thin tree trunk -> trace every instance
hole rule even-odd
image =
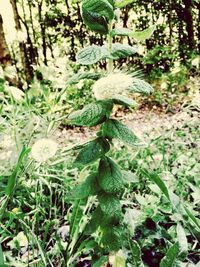
[[[26,47],[26,43],[25,42],[20,40],[19,43],[19,45],[21,60],[24,71],[25,77],[26,82],[29,83],[33,78],[33,69],[29,60]],[[18,32],[22,31],[21,23],[20,22],[20,18],[17,7],[17,3],[16,0],[10,0],[11,5],[12,5],[14,17],[15,23],[15,27]]]
[[[0,66],[2,66],[3,70],[7,70],[5,69],[13,65],[12,57],[11,56],[6,40],[3,27],[3,20],[1,14],[0,15]],[[17,78],[17,74],[15,73],[11,73],[11,75],[5,75],[5,79],[10,83],[8,84],[18,86],[20,85],[20,79]]]
[[[185,4],[185,9],[184,11],[186,27],[188,38],[188,45],[190,49],[190,50],[194,50],[195,46],[194,33],[193,16],[192,14],[193,0],[183,0],[184,6]]]
[[[198,51],[200,55],[200,3],[198,3],[197,5],[198,11],[199,9],[198,16],[198,36],[197,34],[198,38]]]
[[[0,15],[0,63],[4,69],[5,68],[8,66],[11,66],[12,65],[12,61],[10,52],[6,41],[4,32],[3,27],[3,20],[1,14]]]
[[[172,18],[172,0],[169,0],[169,13],[168,17],[169,25],[169,36],[170,34],[169,39],[169,45],[172,46],[172,37],[173,33]]]
[[[42,5],[43,1],[39,2],[38,3],[38,12],[39,22],[41,30],[42,42],[43,55],[44,59],[44,64],[47,65],[47,52],[46,37],[46,33],[44,21],[42,17]]]
[[[27,34],[27,50],[29,61],[31,65],[36,65],[37,63],[37,48],[33,46],[33,44],[31,38],[29,27],[26,17],[25,7],[24,4],[24,0],[22,0],[23,19],[23,20],[21,19],[22,22],[26,30]]]
[[[178,29],[178,33],[179,53],[181,59],[184,64],[186,63],[186,55],[185,55],[187,43],[185,40],[187,37],[185,33],[184,32],[183,22],[184,20],[184,11],[181,4],[175,3],[173,3],[173,8],[176,12],[178,20],[178,26],[177,24]]]

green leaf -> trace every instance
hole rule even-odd
[[[170,196],[167,188],[165,184],[159,176],[159,175],[153,172],[154,173],[151,173],[144,169],[140,170],[142,171],[143,175],[155,183],[160,189],[170,202]]]
[[[111,1],[105,0],[97,0],[99,1],[93,0],[83,0],[82,5],[82,16],[85,23],[90,29],[101,34],[107,34],[108,32],[108,22],[112,20],[114,17],[114,11],[112,3],[109,2]]]
[[[141,250],[139,245],[136,241],[130,240],[129,244],[130,244],[132,259],[133,267],[140,267],[144,266],[142,262],[141,255]]]
[[[178,243],[176,243],[171,247],[170,247],[166,254],[166,256],[162,259],[160,263],[160,267],[172,267],[176,260],[178,255],[179,250],[179,246]]]
[[[110,228],[105,228],[102,235],[101,242],[106,249],[110,252],[111,251],[118,251],[123,245],[122,235],[122,231],[121,228],[117,227],[112,227]]]
[[[75,233],[76,233],[79,227],[79,222],[80,222],[83,215],[83,210],[82,205],[86,204],[85,203],[85,200],[78,200],[74,201],[72,208],[72,213],[70,219],[70,236],[72,240]]]
[[[130,183],[135,182],[133,183],[137,182],[136,183],[138,182],[137,176],[136,178],[135,174],[130,171],[126,171],[124,170],[122,171],[124,182],[126,183]]]
[[[101,77],[101,74],[92,72],[87,72],[83,73],[79,73],[74,75],[69,79],[68,84],[73,85],[73,84],[77,84],[80,80],[86,79],[97,80]]]
[[[176,229],[177,233],[177,237],[179,245],[180,250],[179,255],[183,261],[185,259],[188,253],[188,244],[187,239],[184,228],[180,225],[182,224],[178,224]]]
[[[89,197],[91,195],[95,195],[100,190],[98,184],[97,179],[97,175],[96,173],[88,176],[84,182],[79,185],[75,186],[75,187],[70,193],[69,199],[81,199]]]
[[[99,178],[98,180],[99,184],[104,191],[108,193],[114,193],[122,191],[123,187],[124,187],[124,183],[121,171],[117,164],[114,161],[107,157],[102,158],[99,165]]]
[[[2,248],[0,243],[0,265],[1,267],[5,267],[4,258]]]
[[[133,0],[117,0],[115,4],[116,7],[118,8],[122,8],[129,4],[131,4],[131,3],[135,1]]]
[[[156,28],[155,24],[154,26],[152,26],[148,28],[143,31],[137,32],[133,32],[129,34],[129,36],[134,38],[136,40],[140,42],[142,42],[150,38],[154,32]]]
[[[113,43],[112,50],[111,54],[113,60],[114,59],[116,60],[121,58],[125,58],[129,56],[131,56],[136,53],[137,53],[137,52],[136,48],[133,47],[129,45],[119,43],[115,43],[114,45]]]
[[[142,80],[137,78],[133,78],[133,83],[131,87],[129,87],[129,90],[132,91],[139,93],[149,94],[154,91],[153,90],[152,86],[148,83]]]
[[[105,34],[105,36],[108,32],[108,24],[106,20],[102,15],[101,17],[98,13],[87,11],[86,9],[82,9],[82,17],[84,21],[84,22],[88,27],[89,29],[93,31],[101,34]]]
[[[93,0],[83,0],[82,5],[82,9],[86,9],[88,11],[96,13],[101,16],[105,17],[108,20],[112,20],[114,17],[114,12],[112,4],[107,0],[97,0],[99,1]]]
[[[196,218],[193,214],[188,208],[184,207],[185,210],[187,214],[194,224],[197,226],[198,230],[199,232],[200,230],[200,220]]]
[[[130,107],[136,106],[136,102],[134,100],[122,95],[117,94],[113,96],[112,99],[115,104],[117,104],[127,106],[132,106]]]
[[[104,214],[105,212],[106,216],[112,217],[120,211],[121,211],[121,207],[119,199],[117,197],[110,194],[103,193],[98,196],[99,204],[100,207]]]
[[[12,172],[12,174],[8,176],[8,180],[7,185],[5,189],[5,196],[6,196],[3,203],[1,204],[0,211],[0,220],[3,219],[4,214],[6,210],[6,208],[10,198],[13,196],[17,183],[17,178],[20,172],[23,162],[24,158],[30,153],[30,149],[25,147],[23,147],[20,153],[18,160],[14,169]]]
[[[95,267],[100,267],[104,266],[104,264],[108,262],[108,256],[102,256],[100,259],[95,262],[92,266]]]
[[[88,143],[79,153],[74,163],[80,165],[86,165],[91,163],[95,161],[104,155],[109,151],[110,147],[109,143],[108,142],[105,138],[98,138]]]
[[[96,209],[92,214],[92,218],[91,219],[87,225],[85,231],[86,234],[90,235],[95,232],[98,228],[99,227],[111,227],[111,226],[119,224],[119,223],[122,219],[122,213],[120,209],[117,211],[111,216],[107,216],[107,214],[103,212],[99,205]]]
[[[143,42],[151,37],[155,30],[156,29],[156,25],[155,25],[148,28],[143,31],[135,31],[125,28],[120,28],[112,30],[111,35],[114,36],[128,36],[133,38],[137,41],[139,42]]]
[[[102,48],[99,46],[95,45],[91,45],[91,46],[86,47],[82,49],[77,53],[76,58],[77,63],[84,65],[88,65],[96,63],[101,60],[103,55],[102,54]]]
[[[126,260],[124,256],[122,255],[117,255],[117,253],[114,257],[116,258],[114,258],[113,267],[126,267]]]
[[[86,234],[90,235],[95,232],[98,228],[99,226],[104,225],[107,223],[105,216],[100,207],[98,206],[94,212],[92,213],[92,217],[88,224],[87,225],[85,231]]]
[[[132,146],[138,145],[137,144],[139,140],[135,134],[125,125],[118,121],[113,119],[108,119],[102,126],[103,135],[108,138],[111,139],[116,138],[125,143]]]
[[[108,0],[108,1],[113,7],[114,9],[115,4],[115,0]]]
[[[111,31],[111,35],[114,37],[115,36],[129,36],[129,33],[130,35],[133,31],[129,29],[125,28],[117,28],[119,29],[114,29]]]
[[[106,120],[109,116],[113,107],[113,105],[111,101],[97,101],[97,102],[86,105],[82,110],[76,111],[69,115],[68,119],[69,119],[70,124],[73,124],[79,126],[95,126],[101,123]]]

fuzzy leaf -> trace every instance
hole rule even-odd
[[[179,250],[179,246],[178,243],[176,243],[171,247],[170,247],[166,254],[166,256],[162,259],[160,263],[160,267],[172,267],[176,260],[178,255]]]
[[[103,224],[104,225],[106,223],[105,218],[105,216],[99,206],[98,206],[94,212],[92,213],[92,217],[88,224],[87,225],[85,231],[86,234],[90,235],[95,232],[98,228],[99,226]]]
[[[83,0],[82,5],[82,16],[85,23],[90,29],[101,34],[107,34],[108,32],[108,21],[112,20],[114,17],[114,12],[112,4],[107,0],[97,0],[99,1],[93,0]]]
[[[107,214],[103,212],[99,205],[93,213],[92,212],[92,217],[89,223],[87,224],[85,232],[86,234],[90,235],[95,232],[98,228],[99,226],[102,227],[107,227],[115,225],[119,223],[122,219],[122,214],[120,209],[117,213],[116,211],[112,218],[111,216],[107,216]]]
[[[136,40],[140,42],[142,42],[150,38],[154,32],[156,28],[155,24],[154,26],[152,26],[148,28],[143,31],[137,32],[133,32],[129,34],[129,36],[134,38]]]
[[[133,91],[139,93],[149,94],[154,91],[153,90],[152,86],[148,83],[142,80],[137,78],[132,78],[134,79],[133,82],[132,86],[128,89],[131,91]]]
[[[113,216],[121,210],[120,202],[118,198],[110,194],[106,194],[104,193],[98,196],[99,204],[101,209],[107,216],[111,217]]]
[[[73,84],[77,84],[80,80],[86,79],[97,80],[101,77],[101,74],[97,73],[90,72],[86,72],[84,73],[79,73],[72,76],[68,82],[68,84],[73,85]]]
[[[134,2],[134,0],[117,0],[115,6],[118,8],[122,8],[129,4],[132,4],[130,3]]]
[[[106,139],[102,138],[98,138],[88,143],[79,153],[74,163],[80,165],[86,165],[95,161],[104,155],[109,151],[110,147],[110,146]]]
[[[83,0],[82,5],[82,9],[86,9],[88,11],[92,12],[97,13],[101,16],[105,17],[108,20],[112,20],[114,17],[114,13],[112,4],[107,0],[97,0],[99,1],[93,0]]]
[[[99,184],[104,191],[108,193],[114,193],[122,191],[123,187],[124,187],[124,183],[121,171],[117,164],[114,161],[107,157],[102,158],[99,165],[99,178],[98,180]]]
[[[133,47],[129,45],[118,43],[114,43],[116,44],[113,44],[111,56],[112,56],[112,58],[116,60],[121,58],[125,58],[129,56],[131,56],[136,53],[137,53],[137,50]]]
[[[130,240],[132,241],[130,241],[131,251],[132,257],[133,267],[142,267],[144,266],[142,262],[141,255],[141,250],[139,244],[135,241]]]
[[[77,63],[84,65],[88,65],[96,63],[101,60],[103,55],[102,54],[102,50],[100,46],[95,45],[91,45],[91,46],[86,47],[82,49],[77,53],[76,58]]]
[[[123,243],[121,231],[122,231],[121,228],[115,227],[111,227],[113,228],[105,228],[101,239],[101,243],[102,243],[104,247],[110,251],[117,251],[122,247]]]
[[[95,262],[92,266],[95,267],[100,267],[104,266],[104,264],[108,262],[108,256],[102,256],[100,259]]]
[[[120,28],[112,30],[111,34],[113,35],[111,36],[128,36],[133,38],[137,41],[139,42],[143,42],[151,37],[154,32],[156,28],[156,26],[155,25],[148,28],[143,31],[135,31],[125,28]]]
[[[102,130],[105,137],[112,139],[112,138],[116,138],[125,143],[129,145],[134,146],[138,143],[139,139],[137,137],[127,126],[116,120],[112,119],[108,119],[102,126]]]
[[[112,101],[97,101],[97,102],[86,105],[82,110],[76,111],[70,114],[68,118],[71,125],[72,124],[80,126],[93,126],[97,125],[101,123],[107,118],[108,118],[112,109],[113,105],[111,102]]]
[[[135,106],[136,106],[136,102],[134,100],[122,95],[117,94],[115,95],[114,95],[112,99],[115,104],[117,104],[127,106],[132,106],[130,107]]]
[[[87,11],[86,9],[82,9],[82,17],[84,21],[84,22],[88,27],[91,30],[101,34],[107,34],[108,32],[108,24],[105,18],[104,17],[99,15],[98,13],[94,12]]]
[[[92,174],[88,176],[84,182],[74,188],[70,193],[70,199],[80,199],[87,198],[88,196],[97,194],[97,193],[99,190],[99,188],[97,180],[97,174]]]
[[[133,31],[129,29],[125,28],[120,28],[112,30],[111,35],[114,36],[129,36],[129,33],[130,35]]]

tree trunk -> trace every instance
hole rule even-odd
[[[8,50],[8,45],[7,45],[4,32],[3,27],[3,20],[1,14],[0,15],[0,63],[4,69],[5,68],[8,66],[11,66],[12,65],[12,61],[9,49]]]
[[[25,79],[27,83],[31,83],[30,82],[33,78],[33,68],[31,65],[31,63],[28,57],[28,55],[25,41],[21,40],[19,42],[20,55],[22,64],[24,71]],[[20,22],[20,18],[17,7],[17,3],[16,0],[10,0],[10,2],[12,6],[15,23],[15,27],[17,32],[23,31],[22,30],[21,24]]]
[[[198,14],[198,36],[197,34],[198,38],[198,52],[200,55],[200,2],[199,4],[198,2],[197,7],[199,11]]]
[[[32,42],[30,33],[29,24],[27,18],[25,9],[24,0],[22,0],[23,19],[23,20],[21,19],[22,22],[26,30],[27,36],[27,50],[29,61],[31,64],[32,65],[37,65],[38,54],[37,49],[38,48],[34,47],[33,42]],[[31,19],[30,20],[31,22]]]
[[[4,32],[3,27],[3,20],[1,14],[0,15],[0,66],[2,66],[3,70],[7,71],[6,70],[6,68],[12,66],[13,64],[11,55],[6,41]],[[11,75],[6,75],[5,78],[9,83],[11,85],[19,86],[20,88],[20,81],[17,77],[16,73],[11,73]]]
[[[169,12],[168,16],[169,28],[169,36],[170,34],[169,39],[169,44],[171,48],[172,45],[172,38],[173,32],[172,17],[172,0],[169,0]]]
[[[44,20],[42,17],[42,5],[43,1],[39,2],[38,3],[38,12],[39,22],[41,30],[42,42],[43,55],[44,59],[44,64],[47,65],[47,51],[46,36],[46,31],[45,27]]]
[[[183,0],[183,2],[185,6],[184,13],[184,17],[186,25],[186,27],[188,38],[188,45],[190,50],[194,50],[195,48],[194,31],[193,19],[192,10],[193,4],[193,0]]]

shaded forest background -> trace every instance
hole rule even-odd
[[[37,70],[37,66],[44,65],[48,66],[50,62],[55,62],[57,58],[66,58],[76,71],[77,67],[74,65],[76,52],[87,44],[103,44],[105,41],[103,37],[87,30],[81,18],[80,5],[80,0],[65,1],[53,0],[9,0],[12,6],[16,30],[18,34],[15,41],[8,43],[6,39],[4,26],[0,10],[0,63],[4,69],[11,66],[15,69],[16,76],[14,77],[8,72],[7,78],[11,84],[16,84],[22,88],[25,80],[29,85],[36,74],[40,80],[42,74]],[[124,27],[136,28],[138,30],[143,30],[152,25],[157,23],[157,27],[152,38],[146,41],[140,52],[135,56],[130,58],[126,63],[130,66],[134,65],[155,76],[159,76],[164,72],[168,72],[174,65],[177,60],[189,69],[193,70],[191,62],[200,53],[200,4],[199,0],[178,0],[174,1],[170,0],[153,1],[137,0],[123,9],[121,16]],[[132,39],[127,38],[127,42],[131,45],[136,45]],[[105,67],[105,63],[101,63],[100,67]],[[120,63],[124,63],[124,58]],[[144,58],[140,55],[145,55]]]

